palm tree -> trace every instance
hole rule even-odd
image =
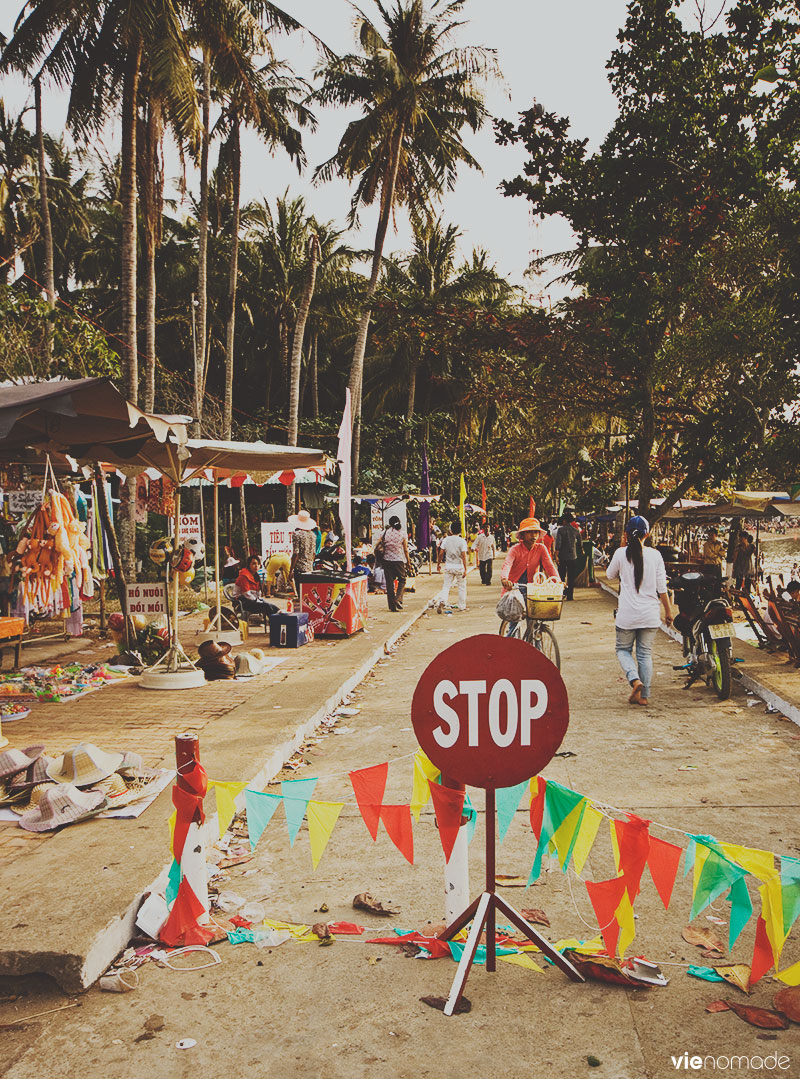
[[[42,118],[41,79],[37,78],[34,82],[38,179],[42,237],[44,245],[44,280],[48,304],[51,309],[55,307],[55,281],[53,236],[48,194],[45,143]]]
[[[362,52],[327,63],[321,71],[323,81],[317,96],[325,104],[362,107],[363,115],[349,124],[333,157],[317,169],[316,176],[324,181],[335,175],[358,180],[351,204],[351,221],[355,219],[360,206],[378,201],[379,211],[369,281],[354,347],[350,376],[353,407],[353,477],[357,481],[360,447],[360,422],[364,357],[374,294],[379,280],[383,248],[392,212],[397,204],[425,207],[433,197],[454,186],[458,163],[479,167],[460,137],[465,125],[476,131],[487,117],[479,84],[495,68],[492,52],[481,48],[450,46],[465,0],[435,0],[427,11],[422,0],[397,0],[391,9],[374,0],[381,18],[380,27],[359,13],[358,30]]]
[[[283,63],[272,60],[261,68],[252,67],[246,82],[227,88],[218,127],[225,137],[220,154],[220,163],[228,164],[229,194],[232,212],[225,355],[225,401],[223,423],[225,438],[231,438],[235,330],[238,271],[240,212],[241,161],[240,133],[242,124],[253,125],[271,148],[282,146],[300,169],[305,161],[299,126],[315,126],[314,117],[304,103],[309,89],[305,81],[292,75]]]
[[[24,112],[14,116],[7,112],[4,103],[0,98],[0,283],[8,282],[15,258],[33,242],[36,230],[29,213],[32,189],[31,181],[35,166],[35,141],[24,122]]]

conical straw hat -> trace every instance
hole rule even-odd
[[[20,826],[27,830],[38,832],[54,830],[94,815],[107,805],[106,799],[102,792],[79,790],[76,786],[66,783],[51,784],[41,795],[38,804],[20,817]]]
[[[48,777],[58,783],[71,783],[79,787],[88,787],[112,775],[123,762],[123,753],[108,753],[89,743],[83,743],[76,746],[54,762],[47,770]]]

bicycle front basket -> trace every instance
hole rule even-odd
[[[559,620],[562,612],[564,587],[563,582],[553,579],[527,584],[526,591],[527,614],[529,618],[535,618],[542,621]]]

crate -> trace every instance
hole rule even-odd
[[[269,616],[270,630],[270,644],[274,647],[298,648],[307,644],[314,638],[310,631],[308,614],[297,612],[281,612]]]
[[[554,621],[560,619],[562,611],[564,585],[560,582],[548,582],[544,584],[526,584],[526,597],[527,617],[544,621]]]

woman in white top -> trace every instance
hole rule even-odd
[[[649,532],[649,524],[643,516],[634,516],[627,524],[622,546],[615,552],[606,572],[609,579],[619,579],[620,588],[618,608],[616,614],[616,654],[621,667],[632,688],[629,703],[644,706],[648,704],[653,673],[652,646],[660,624],[661,608],[667,625],[672,624],[672,611],[668,594],[665,566],[661,554],[653,548],[643,546],[643,541]]]
[[[457,584],[458,610],[466,610],[467,541],[461,536],[461,522],[455,519],[450,525],[450,534],[442,542],[439,549],[437,563],[437,572],[441,572],[441,564],[444,559],[444,576],[442,588],[435,602],[437,612],[441,613],[449,603],[450,590],[453,584]]]

